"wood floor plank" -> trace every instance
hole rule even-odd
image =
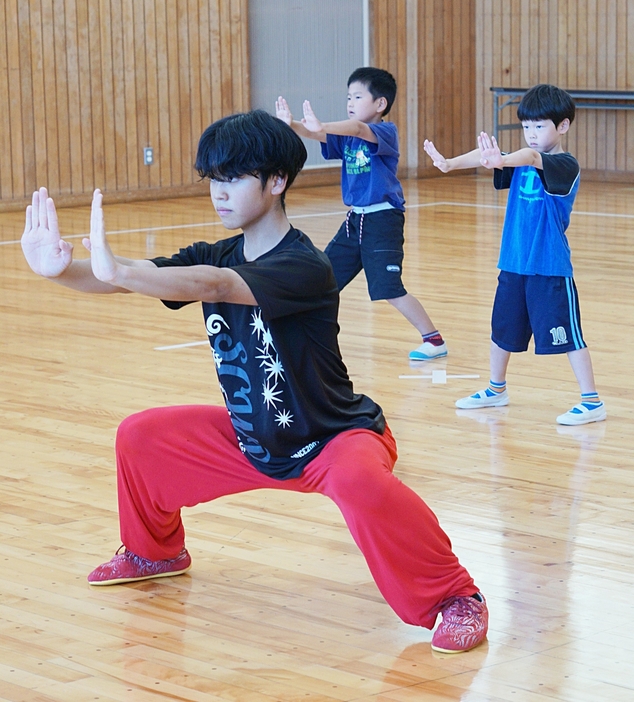
[[[578,388],[565,357],[537,357],[531,352],[513,357],[509,369],[509,407],[472,411],[455,409],[454,400],[484,386],[488,379],[489,325],[505,199],[484,176],[407,181],[405,286],[421,300],[447,340],[449,356],[429,363],[410,364],[406,354],[419,343],[415,330],[386,303],[370,303],[362,274],[341,293],[341,350],[356,388],[380,402],[400,447],[396,473],[433,507],[460,557],[487,597],[492,617],[488,643],[468,654],[453,657],[430,652],[431,632],[402,624],[382,599],[336,507],[321,496],[258,491],[183,510],[193,569],[182,577],[109,588],[89,588],[85,575],[119,547],[113,446],[118,423],[129,414],[154,405],[221,402],[200,312],[194,305],[174,314],[155,301],[135,296],[83,296],[38,279],[26,267],[18,242],[24,225],[22,213],[0,214],[0,363],[3,370],[0,405],[0,700],[32,702],[141,701],[162,699],[279,702],[373,701],[566,702],[626,701],[634,698],[634,608],[630,597],[634,580],[632,424],[634,417],[634,312],[634,202],[629,185],[582,182],[569,231],[584,327],[599,389],[608,409],[607,422],[579,427],[558,427],[554,418],[577,402]],[[115,253],[132,257],[166,256],[193,241],[226,236],[207,197],[105,206],[106,224]],[[339,188],[333,186],[290,191],[287,210],[293,222],[324,248],[344,217]],[[87,255],[80,242],[88,227],[88,207],[60,210],[60,223],[80,258]]]

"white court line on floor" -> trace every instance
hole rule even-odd
[[[209,345],[209,340],[200,341],[188,342],[179,344],[164,346],[154,347],[154,350],[160,351],[176,349],[198,346],[203,345]]]
[[[480,378],[480,375],[447,375],[446,370],[432,370],[431,375],[422,375],[418,374],[414,375],[398,375],[399,379],[431,379],[432,384],[446,384],[448,379],[476,379]]]
[[[184,224],[120,230],[107,231],[108,236],[135,233],[149,233],[181,229],[215,226],[222,225],[220,221]],[[500,205],[476,203],[468,203],[449,201],[436,201],[437,202],[411,204],[407,206],[408,210],[426,207],[446,206],[457,207],[470,207],[478,209],[505,209],[506,205]],[[630,219],[634,219],[634,214],[626,214],[599,212],[573,211],[572,215]],[[290,220],[332,216],[341,216],[347,214],[347,210],[305,214],[289,216]],[[88,233],[65,235],[63,239],[74,239],[87,237]],[[20,244],[20,240],[10,240],[8,241],[0,241],[0,246]]]

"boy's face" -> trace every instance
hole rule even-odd
[[[380,97],[375,100],[365,85],[359,82],[353,82],[348,86],[347,105],[348,118],[360,121],[366,123],[375,123],[380,121],[383,113],[387,106],[387,102],[384,97]]]
[[[270,178],[263,190],[260,179],[256,176],[246,175],[227,181],[210,180],[210,191],[212,202],[225,228],[247,230],[262,220],[272,209],[279,200],[279,188],[275,178]]]
[[[558,153],[562,151],[561,142],[563,135],[567,132],[570,125],[569,120],[565,118],[557,127],[551,119],[543,120],[526,120],[521,122],[525,140],[528,146],[541,153]]]

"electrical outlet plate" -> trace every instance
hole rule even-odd
[[[144,164],[149,166],[153,164],[154,160],[153,148],[151,147],[145,147],[143,151],[144,163]]]

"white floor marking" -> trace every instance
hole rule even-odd
[[[209,345],[208,339],[203,341],[198,341],[172,345],[155,347],[154,350],[160,351],[176,349],[198,346],[203,345]]]
[[[476,379],[480,378],[480,375],[447,375],[446,370],[432,370],[431,375],[422,375],[418,374],[414,375],[399,375],[399,379],[431,379],[433,384],[446,384],[448,379]]]
[[[220,221],[195,223],[121,230],[115,230],[107,232],[109,236],[114,235],[138,233],[147,233],[192,228],[215,226],[221,225]],[[406,209],[414,209],[426,207],[444,206],[457,207],[470,207],[482,209],[505,209],[505,205],[454,202],[450,201],[435,201],[437,202],[421,203],[407,205]],[[598,212],[572,211],[573,215],[602,217],[613,218],[634,219],[634,214],[625,214]],[[346,215],[348,210],[319,213],[305,214],[289,216],[290,220],[341,215]],[[88,233],[65,235],[63,239],[74,239],[88,237]],[[20,244],[20,240],[10,240],[8,241],[0,241],[0,246]]]

